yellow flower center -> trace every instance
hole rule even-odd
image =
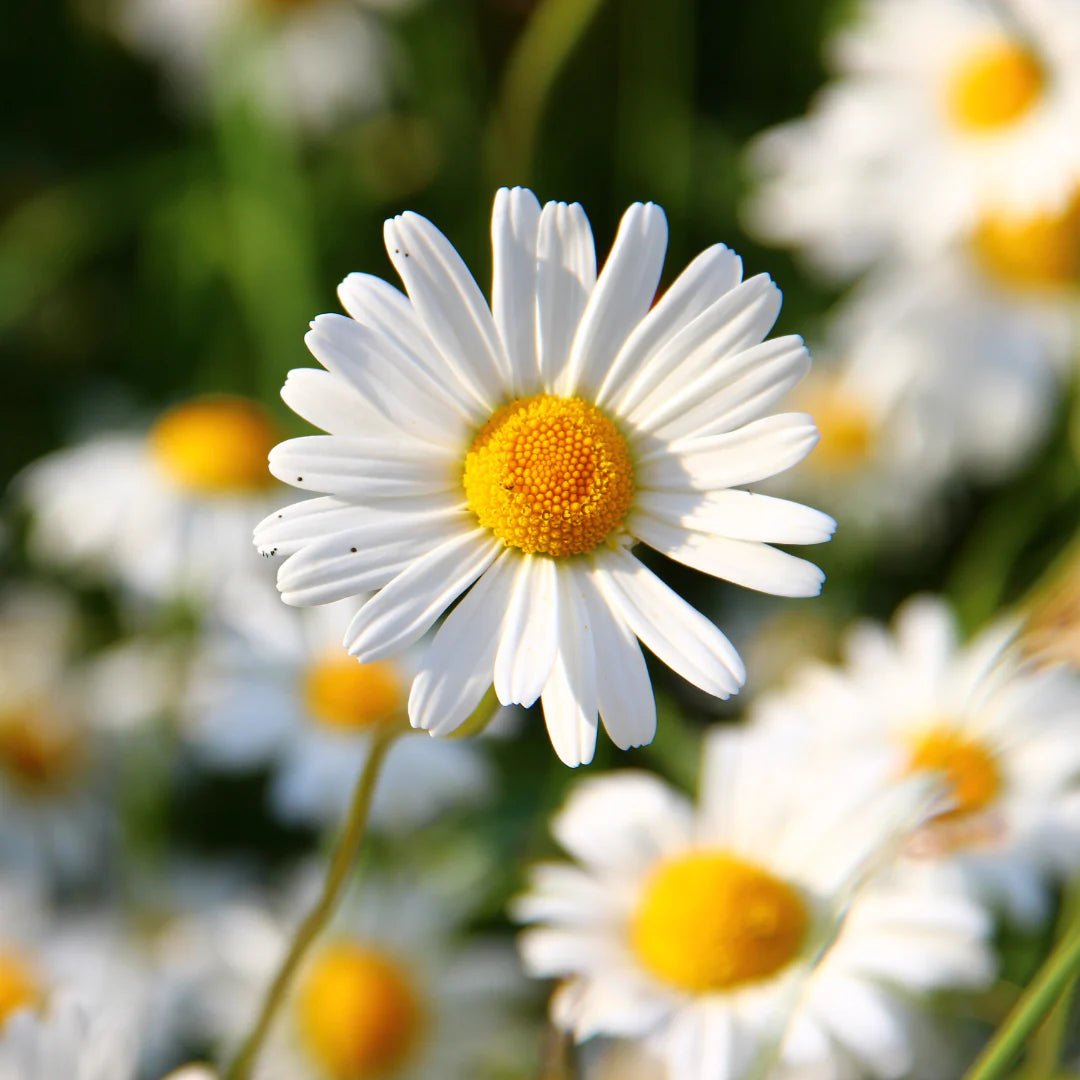
[[[18,953],[0,949],[0,1026],[2,1026],[13,1013],[21,1009],[35,1008],[41,1004],[43,994],[39,980],[30,963]]]
[[[994,754],[982,743],[946,726],[924,729],[912,742],[908,765],[911,772],[933,771],[943,775],[953,807],[938,818],[942,821],[954,821],[985,809],[996,799],[1002,789],[1002,776]]]
[[[44,711],[25,709],[0,716],[0,767],[12,782],[26,791],[42,793],[60,788],[78,771],[83,759],[83,743],[77,732],[53,719]]]
[[[297,1002],[300,1033],[310,1053],[333,1080],[364,1080],[389,1075],[402,1066],[416,1046],[423,1027],[423,1008],[409,978],[399,965],[380,952],[356,943],[343,941],[330,945],[318,956],[300,985]]]
[[[1058,288],[1080,283],[1080,188],[1060,211],[1020,217],[995,214],[984,219],[977,228],[974,237],[974,246],[977,257],[988,272],[1004,284],[1021,289]]]
[[[149,436],[152,453],[161,467],[180,486],[202,495],[243,494],[261,490],[273,485],[274,481],[267,467],[267,455],[280,438],[278,430],[261,406],[245,399],[226,397],[197,398],[167,411],[155,424]]]
[[[1041,96],[1045,85],[1045,73],[1039,59],[1023,45],[1003,38],[986,42],[969,53],[953,71],[948,81],[946,93],[948,114],[956,127],[965,132],[980,134],[996,131],[1017,121],[1033,107]]]
[[[821,438],[807,462],[815,469],[827,473],[845,473],[856,469],[868,460],[873,450],[875,434],[875,423],[867,406],[859,397],[831,381],[826,380],[808,388],[803,394],[802,407],[814,418]]]
[[[620,528],[630,507],[634,491],[633,469],[627,443],[613,423],[596,407],[578,398],[561,398],[544,394],[516,400],[498,409],[477,435],[465,459],[463,483],[469,506],[482,524],[507,544],[528,553],[539,553],[560,557],[591,552]]]
[[[658,979],[693,994],[727,990],[772,977],[793,961],[802,949],[810,918],[805,901],[794,888],[762,868],[725,852],[695,853],[661,865],[652,875],[630,924],[630,942],[642,965]]]
[[[322,725],[337,730],[358,731],[386,721],[404,708],[404,689],[398,668],[390,660],[362,664],[342,651],[332,653],[314,662],[307,671],[304,680],[304,698],[309,714]]]

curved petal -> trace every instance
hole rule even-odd
[[[494,665],[494,688],[502,705],[518,704],[529,707],[537,700],[552,670],[559,642],[559,593],[554,559],[543,556],[525,555],[520,561]]]
[[[596,572],[594,578],[614,612],[623,618],[633,633],[665,664],[689,682],[708,693],[721,698],[737,693],[745,679],[745,668],[735,649],[717,627],[680,597],[627,551],[618,549],[594,557]]]
[[[491,226],[493,254],[492,312],[510,364],[512,381],[511,391],[514,396],[522,396],[535,386],[538,372],[536,314],[537,278],[537,245],[541,211],[539,203],[531,191],[520,187],[500,189],[496,194]]]
[[[297,415],[321,430],[333,435],[396,437],[400,431],[386,417],[342,379],[328,371],[311,368],[300,368],[289,371],[280,393],[283,400]]]
[[[645,316],[653,302],[660,279],[667,243],[667,222],[662,210],[652,203],[632,205],[624,214],[610,254],[591,294],[576,331],[565,366],[555,379],[556,392],[566,397],[581,393],[592,398],[616,354],[630,333]]]

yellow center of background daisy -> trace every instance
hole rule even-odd
[[[947,89],[947,100],[949,115],[960,130],[973,133],[987,133],[1006,127],[1022,118],[1041,97],[1045,82],[1044,70],[1037,57],[1021,44],[1005,39],[985,43],[967,55],[951,74]]]
[[[16,953],[0,949],[0,1026],[15,1012],[21,1009],[34,1008],[40,1004],[43,996],[39,981],[32,967],[23,957]]]
[[[983,220],[975,232],[974,245],[976,254],[989,273],[1007,285],[1020,288],[1056,288],[1080,283],[1080,188],[1060,211],[1021,217],[994,214]]]
[[[323,725],[336,730],[359,731],[384,722],[404,709],[403,684],[397,666],[388,660],[362,664],[344,652],[335,652],[314,662],[308,669],[304,678],[303,696],[309,715]]]
[[[12,782],[27,792],[47,792],[61,787],[78,771],[83,759],[83,744],[77,733],[51,719],[48,713],[30,709],[0,715],[0,767]]]
[[[268,453],[280,440],[280,433],[260,405],[244,399],[227,397],[210,397],[193,400],[167,411],[152,428],[149,437],[152,453],[161,467],[180,486],[202,495],[241,494],[267,489],[275,483],[267,467]]]
[[[631,944],[642,965],[659,980],[689,992],[702,993],[730,989],[774,976],[794,960],[802,948],[810,919],[806,905],[797,890],[762,868],[725,852],[695,853],[659,866],[648,882],[630,925]]]
[[[479,432],[466,456],[463,483],[468,502],[479,521],[508,545],[523,551],[561,557],[591,552],[621,526],[630,507],[634,491],[632,463],[626,442],[613,423],[600,410],[580,399],[539,395],[521,399],[499,408]]]
[[[940,820],[954,820],[984,809],[996,799],[1002,788],[1001,772],[994,756],[984,744],[947,727],[934,727],[924,731],[913,740],[908,768],[914,772],[932,771],[942,774],[951,800],[951,809],[940,816]]]
[[[808,461],[811,467],[823,472],[842,473],[856,469],[868,460],[873,448],[875,424],[869,410],[862,400],[837,385],[819,381],[817,385],[810,388],[802,396],[802,407],[813,416],[820,433],[819,441]]]
[[[300,985],[297,1002],[299,1028],[306,1047],[332,1080],[366,1080],[386,1075],[401,1067],[415,1047],[424,1026],[421,1003],[410,981],[399,965],[382,953],[353,942],[339,942],[326,948],[316,959]]]

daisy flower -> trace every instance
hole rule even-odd
[[[708,741],[699,808],[649,773],[615,773],[581,784],[554,822],[553,832],[578,865],[549,864],[535,869],[530,891],[515,904],[516,917],[539,925],[523,933],[520,943],[527,971],[536,976],[563,978],[550,1006],[553,1020],[581,1040],[597,1035],[639,1038],[678,1080],[720,1080],[751,1075],[778,1051],[791,1015],[815,992],[811,975],[863,877],[890,854],[906,824],[922,815],[927,784],[886,785],[891,762],[873,752],[844,757],[819,740],[723,729]],[[874,992],[854,977],[850,1001]],[[855,1019],[839,1015],[826,1030],[853,1025]]]
[[[442,736],[463,723],[492,684],[502,704],[532,705],[539,697],[556,754],[570,766],[592,760],[599,717],[620,748],[648,743],[655,733],[654,697],[638,640],[692,684],[720,698],[736,692],[745,678],[742,662],[724,635],[662,582],[630,550],[637,541],[702,572],[787,597],[817,595],[823,578],[818,568],[769,544],[822,542],[835,524],[818,511],[744,489],[801,461],[818,437],[810,416],[770,411],[809,368],[809,356],[798,336],[763,341],[778,313],[781,294],[764,274],[742,282],[741,261],[720,244],[699,255],[653,306],[666,246],[666,218],[652,203],[630,207],[599,277],[590,227],[580,206],[538,202],[529,190],[501,190],[496,197],[492,223],[494,266],[491,309],[449,241],[424,218],[409,212],[386,223],[386,246],[409,296],[368,275],[351,275],[339,292],[351,317],[320,315],[305,340],[326,371],[292,371],[282,393],[295,412],[330,434],[283,442],[270,455],[271,472],[296,488],[325,494],[269,516],[255,532],[259,550],[289,556],[278,571],[278,588],[290,605],[323,604],[374,589],[346,630],[347,651],[366,663],[386,659],[413,644],[460,598],[421,658],[408,703],[412,725]]]
[[[838,36],[833,53],[841,79],[826,89],[808,117],[765,134],[754,147],[751,158],[763,181],[751,210],[752,224],[762,236],[802,248],[821,269],[845,275],[897,250],[916,254],[970,232],[985,215],[1061,214],[1080,183],[1080,146],[1073,135],[1080,124],[1080,20],[1073,0],[1002,0],[994,5],[973,0],[866,0],[854,25]]]
[[[77,619],[68,597],[50,590],[26,587],[0,594],[0,857],[8,868],[17,866],[66,879],[87,876],[100,867],[116,828],[111,795],[113,779],[101,736],[95,729],[85,699],[89,664],[76,665]]]
[[[896,758],[896,773],[931,772],[944,778],[951,796],[943,812],[918,832],[910,846],[909,857],[934,865],[943,879],[959,879],[970,892],[1021,923],[1032,926],[1046,915],[1049,884],[1080,867],[1080,833],[1073,815],[1080,786],[1080,677],[1066,667],[1034,667],[1010,644],[1017,627],[1009,622],[994,624],[969,643],[961,645],[954,618],[943,601],[928,597],[911,600],[898,611],[893,632],[867,623],[849,635],[844,666],[809,665],[793,679],[789,689],[759,701],[761,723],[776,725],[779,733],[811,726],[844,743],[889,748]]]
[[[272,633],[255,637],[222,630],[209,636],[194,663],[182,711],[184,732],[198,755],[214,767],[245,770],[269,766],[272,772],[269,796],[274,811],[286,822],[321,826],[339,823],[347,807],[377,730],[389,723],[404,723],[411,672],[406,661],[390,659],[361,664],[341,650],[341,628],[357,608],[350,600],[298,613],[279,604],[270,592]],[[376,825],[408,830],[431,820],[451,804],[481,799],[493,783],[486,761],[470,739],[439,744],[412,732],[391,747],[377,787],[372,812]]]
[[[322,939],[305,960],[254,1074],[257,1080],[348,1080],[360,1076],[377,1076],[382,1080],[418,1080],[436,1075],[447,1080],[469,1080],[520,1052],[520,1036],[511,1009],[522,983],[511,951],[498,945],[454,943],[458,925],[453,902],[389,879],[366,876],[362,888],[350,893]],[[208,1034],[228,1045],[246,1033],[291,936],[294,916],[278,916],[263,907],[238,902],[207,914],[189,930],[189,950],[205,957],[205,984],[200,993]]]
[[[34,519],[29,539],[31,553],[49,563],[77,568],[110,579],[157,600],[180,597],[207,600],[238,589],[255,578],[257,569],[244,554],[251,520],[268,510],[276,486],[265,470],[266,455],[280,436],[278,428],[258,404],[241,398],[214,396],[194,399],[171,408],[143,433],[104,435],[82,445],[56,452],[30,466],[17,482]]]
[[[118,11],[118,33],[131,47],[161,61],[180,96],[198,105],[216,90],[254,100],[273,117],[309,129],[322,130],[345,115],[374,110],[385,101],[391,72],[390,44],[382,28],[378,12],[405,6],[402,0],[132,0],[124,0]]]

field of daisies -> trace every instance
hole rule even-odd
[[[0,38],[6,120],[0,140],[0,1080],[1080,1080],[1080,0],[57,0],[9,4]]]

